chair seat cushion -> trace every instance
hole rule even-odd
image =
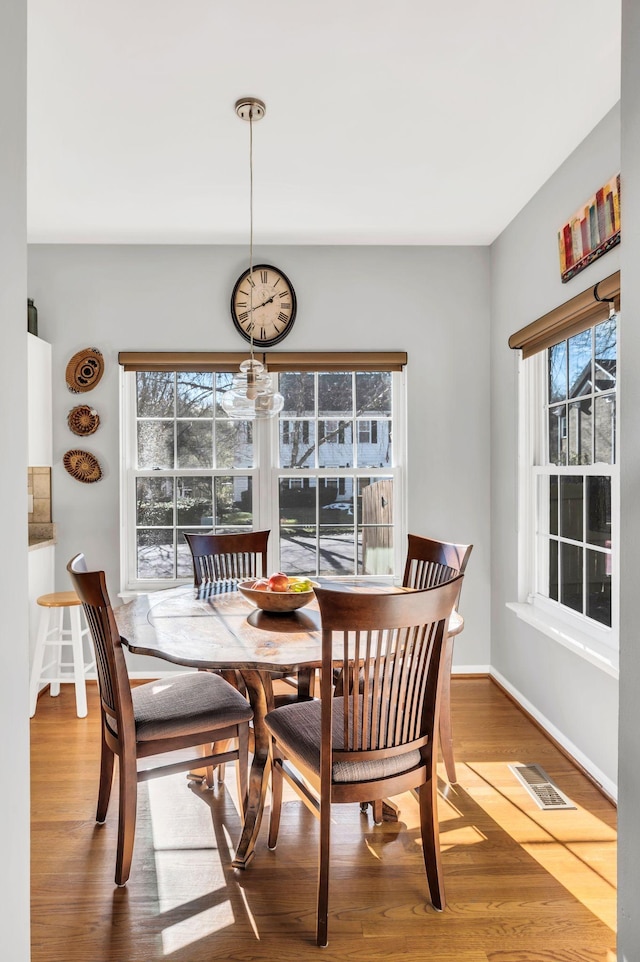
[[[137,740],[145,741],[172,736],[185,735],[249,721],[253,716],[253,712],[245,697],[221,677],[208,672],[189,672],[169,676],[131,689]]]
[[[305,765],[319,776],[320,770],[321,714],[321,702],[317,700],[283,706],[269,712],[265,719],[267,726],[282,748],[285,755],[297,755]],[[335,760],[332,769],[332,780],[339,783],[377,780],[399,774],[421,764],[420,750],[414,749],[405,753],[371,761],[349,761]],[[334,750],[343,748],[343,700],[336,697],[333,701],[332,725]]]

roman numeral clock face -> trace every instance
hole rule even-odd
[[[248,269],[239,278],[235,285],[231,300],[231,315],[237,329],[248,342],[252,339],[256,347],[270,347],[279,342],[291,331],[296,315],[296,296],[290,281],[282,271],[269,265],[256,265],[251,273]]]

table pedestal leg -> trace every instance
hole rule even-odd
[[[236,868],[246,868],[254,854],[255,845],[260,828],[270,773],[269,746],[270,735],[264,721],[265,714],[273,708],[273,696],[271,674],[254,670],[242,670],[242,674],[253,711],[254,751],[249,777],[247,808],[242,832],[232,864]]]

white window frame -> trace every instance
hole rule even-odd
[[[392,411],[393,465],[382,468],[317,468],[309,470],[283,469],[271,462],[271,451],[277,456],[279,421],[277,417],[265,422],[254,422],[254,447],[255,463],[253,467],[236,469],[222,468],[204,472],[213,475],[231,476],[235,474],[253,477],[254,503],[254,530],[269,528],[277,534],[269,540],[268,565],[271,571],[279,568],[278,507],[278,481],[280,477],[291,477],[297,480],[325,477],[338,478],[351,478],[380,476],[393,478],[394,504],[394,577],[370,576],[375,579],[400,582],[404,560],[402,552],[406,541],[406,378],[403,370],[392,374]],[[126,595],[172,587],[190,582],[188,578],[141,580],[135,577],[136,529],[135,477],[149,472],[135,469],[137,453],[136,420],[136,375],[134,371],[126,372],[120,367],[120,513],[121,527],[120,550],[121,594]],[[179,469],[180,476],[202,476],[202,470]],[[176,469],[154,472],[154,477],[175,476]]]
[[[619,619],[619,541],[620,515],[618,463],[610,465],[594,464],[563,468],[561,473],[556,465],[540,465],[546,459],[548,422],[546,405],[547,351],[543,350],[525,360],[519,358],[518,454],[518,601],[506,603],[521,619],[614,677],[618,677]],[[547,560],[539,557],[536,498],[539,476],[558,474],[611,476],[612,556],[612,624],[609,628],[541,594],[536,588]],[[616,462],[619,462],[618,421],[616,417]]]

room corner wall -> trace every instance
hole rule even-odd
[[[505,605],[518,599],[518,354],[506,343],[513,332],[619,269],[620,247],[614,248],[564,285],[561,281],[556,231],[597,188],[620,170],[619,106],[614,107],[527,204],[491,247],[492,312],[491,331],[492,543],[492,642],[491,663],[519,700],[532,707],[539,721],[549,730],[561,733],[563,745],[611,790],[617,782],[618,681],[517,618]]]
[[[2,328],[2,350],[0,354],[0,446],[4,465],[0,476],[3,510],[3,544],[0,584],[0,602],[2,610],[2,637],[0,647],[0,720],[3,732],[2,763],[5,790],[0,794],[0,818],[4,827],[2,853],[3,873],[9,884],[5,884],[0,905],[0,926],[3,958],[16,962],[28,962],[30,955],[29,910],[29,763],[27,576],[27,369],[26,202],[26,0],[4,0],[0,6],[0,127],[2,142],[0,157],[0,321]]]
[[[640,647],[638,643],[638,572],[640,568],[640,416],[640,327],[637,320],[640,315],[640,124],[640,6],[636,0],[622,0],[622,84],[621,147],[622,175],[621,208],[622,212],[621,283],[622,304],[620,393],[621,501],[621,512],[623,520],[620,558],[621,576],[621,645],[619,738],[619,777],[618,962],[636,962],[640,957],[640,828],[638,818],[638,806],[640,802],[640,757],[638,697],[640,686]]]

